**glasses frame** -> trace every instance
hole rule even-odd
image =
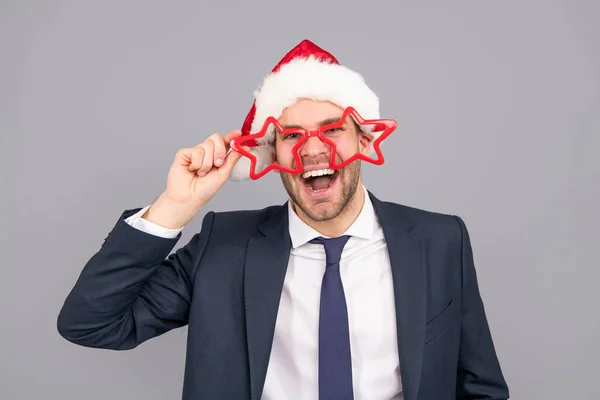
[[[271,116],[266,119],[260,131],[254,134],[246,135],[233,139],[230,143],[231,148],[246,157],[250,160],[250,178],[256,180],[273,170],[278,170],[285,173],[294,174],[299,174],[303,172],[303,167],[299,153],[299,148],[311,137],[317,137],[331,147],[330,167],[335,170],[340,169],[359,159],[377,165],[383,165],[385,160],[380,148],[381,142],[391,134],[397,127],[397,122],[392,119],[376,119],[364,120],[353,107],[347,107],[338,122],[321,126],[318,130],[307,130],[300,128],[290,128],[284,129],[275,118]],[[373,142],[373,148],[377,155],[376,159],[358,152],[345,161],[339,164],[335,162],[337,151],[336,143],[323,133],[329,130],[342,127],[350,114],[359,125],[373,125],[373,132],[384,131]],[[288,168],[274,162],[270,164],[260,172],[256,173],[257,157],[242,147],[255,147],[260,145],[257,140],[265,135],[270,125],[274,125],[278,131],[284,135],[293,134],[300,134],[301,138],[292,148],[293,157],[296,162],[297,168]]]

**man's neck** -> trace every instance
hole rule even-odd
[[[348,203],[343,211],[339,215],[332,219],[327,221],[315,221],[309,218],[293,203],[292,204],[295,212],[301,220],[321,234],[328,237],[339,237],[353,224],[362,210],[365,200],[365,195],[362,185],[359,185],[355,193]]]

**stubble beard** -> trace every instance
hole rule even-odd
[[[310,204],[304,200],[301,193],[304,189],[301,186],[300,177],[286,173],[281,173],[281,179],[284,187],[291,199],[295,204],[307,217],[316,222],[321,222],[330,220],[340,215],[347,209],[348,205],[354,197],[356,193],[360,179],[360,171],[361,165],[358,159],[342,169],[338,170],[340,183],[342,191],[340,200],[334,203],[324,200],[321,202],[329,204],[320,204],[317,202]]]

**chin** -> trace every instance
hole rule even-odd
[[[310,185],[310,179],[306,179],[301,175],[282,175],[281,179],[290,197],[300,210],[309,218],[314,221],[320,222],[334,219],[343,212],[350,201],[354,197],[359,181],[359,172],[354,168],[347,167],[342,170],[333,172],[329,185],[316,190]]]
[[[330,200],[321,201],[316,203],[298,198],[299,201],[295,201],[297,205],[307,217],[314,221],[321,222],[331,220],[338,216],[341,212],[343,208],[340,199],[338,201]]]

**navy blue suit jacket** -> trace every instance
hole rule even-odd
[[[65,339],[82,346],[120,350],[131,349],[151,338],[184,325],[189,326],[182,399],[260,399],[266,375],[277,312],[291,247],[288,225],[287,204],[254,211],[210,212],[204,217],[201,230],[183,247],[171,253],[180,236],[174,239],[155,237],[130,226],[123,220],[140,209],[129,210],[123,213],[97,253],[88,261],[58,315],[58,330]],[[393,275],[400,365],[406,400],[485,399],[508,399],[508,391],[494,347],[479,291],[468,232],[461,218],[417,209],[379,200],[369,192],[386,237]]]

